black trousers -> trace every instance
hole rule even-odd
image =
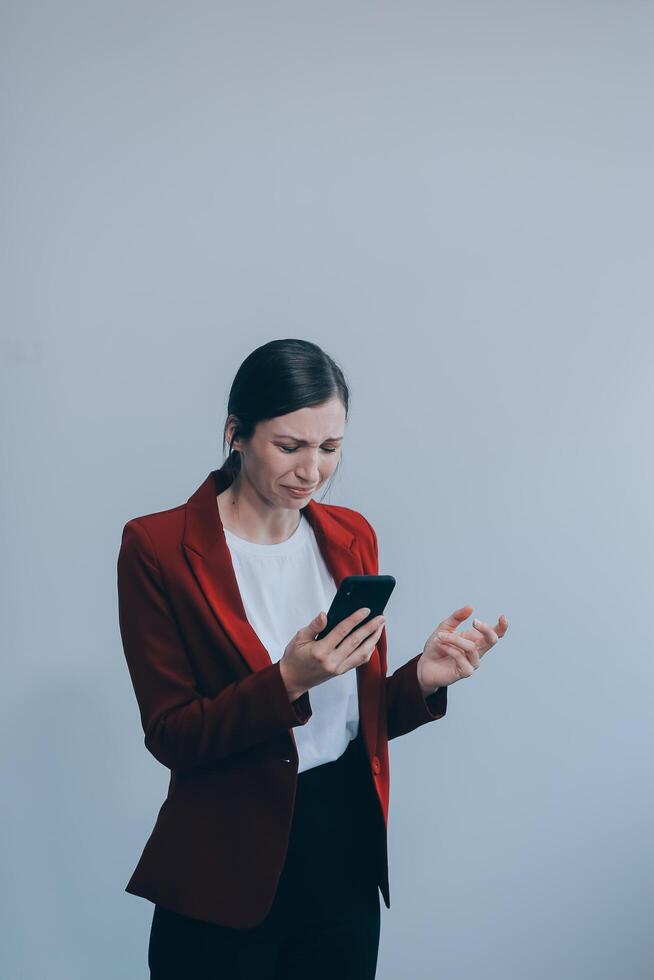
[[[155,904],[148,950],[150,980],[325,980],[375,980],[380,932],[380,909],[373,841],[377,803],[360,731],[340,758],[300,773],[287,856],[272,907],[263,922],[250,929],[234,929],[184,916]]]

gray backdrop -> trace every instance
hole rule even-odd
[[[118,632],[115,568],[122,526],[131,517],[183,503],[221,458],[227,392],[238,365],[254,347],[276,337],[303,337],[319,343],[342,365],[353,388],[341,473],[326,500],[360,509],[379,531],[382,570],[398,578],[387,625],[391,671],[419,651],[437,622],[466,601],[488,622],[505,612],[510,630],[473,676],[450,687],[448,716],[391,743],[390,912],[383,907],[378,978],[473,980],[638,980],[651,976],[652,847],[652,355],[653,4],[637,2],[161,3],[3,2],[3,83],[2,490],[4,654],[2,720],[2,978],[66,980],[144,979],[152,904],[123,892],[168,788],[168,772],[147,753]]]

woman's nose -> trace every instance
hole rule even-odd
[[[318,466],[314,466],[305,468],[296,472],[296,477],[299,483],[309,486],[315,485],[320,480],[320,472]]]

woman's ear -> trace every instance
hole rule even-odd
[[[237,435],[233,445],[231,445],[231,440],[235,433],[238,433],[238,419],[233,415],[229,415],[225,428],[225,437],[229,448],[239,450],[240,448],[240,441]]]

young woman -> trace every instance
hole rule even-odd
[[[171,772],[167,796],[126,891],[155,903],[147,955],[151,980],[204,980],[221,978],[367,980],[375,977],[380,930],[379,889],[390,909],[386,840],[389,796],[389,740],[446,715],[448,685],[469,676],[509,626],[503,615],[494,627],[474,619],[472,630],[455,632],[473,610],[469,604],[451,613],[428,638],[422,651],[388,677],[383,616],[357,627],[370,611],[362,608],[317,641],[338,584],[348,574],[378,574],[377,534],[363,515],[345,506],[315,502],[311,497],[330,483],[341,458],[350,394],[342,371],[320,347],[308,341],[276,340],[255,349],[240,366],[231,389],[223,438],[230,452],[220,469],[211,472],[184,505],[129,520],[124,528],[118,563],[119,620],[124,650],[140,712],[146,747]]]

